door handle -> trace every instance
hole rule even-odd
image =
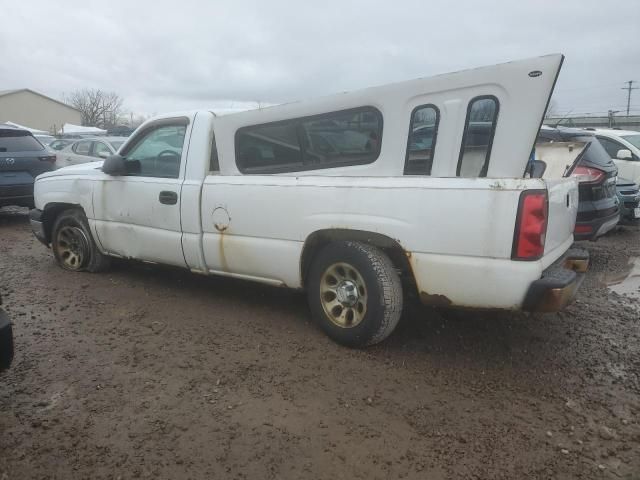
[[[168,205],[174,205],[177,203],[178,199],[178,195],[176,192],[168,191],[161,191],[159,195],[159,199],[160,203]]]

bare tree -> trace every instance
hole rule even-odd
[[[101,128],[108,128],[114,126],[117,122],[122,112],[122,106],[123,100],[119,95],[114,92],[108,92],[98,89],[87,88],[74,91],[69,95],[64,96],[65,101],[82,113],[82,124],[86,126],[95,126]]]

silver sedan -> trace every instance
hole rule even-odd
[[[104,159],[111,155],[115,154],[123,143],[127,140],[127,137],[98,137],[94,138],[85,138],[77,140],[57,152],[56,168],[61,168],[66,166],[96,161]]]

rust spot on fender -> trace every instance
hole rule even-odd
[[[220,264],[223,271],[228,272],[229,269],[225,253],[225,249],[224,245],[225,237],[224,232],[226,229],[226,227],[222,229],[218,229],[220,231],[219,244],[219,252]],[[217,224],[216,227],[217,228]]]
[[[444,307],[451,306],[452,302],[447,296],[439,294],[429,294],[425,292],[421,292],[420,295],[421,302],[426,305],[434,306],[439,307]]]
[[[228,225],[221,224],[219,223],[215,223],[214,226],[220,233],[222,233],[227,230],[228,226]]]

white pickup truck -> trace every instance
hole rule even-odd
[[[578,202],[577,180],[528,178],[525,174],[534,142],[564,57],[549,56],[414,80],[312,100],[220,116],[209,110],[160,116],[141,125],[115,155],[102,162],[75,165],[38,176],[35,186],[35,207],[30,216],[35,236],[52,249],[58,263],[67,270],[96,272],[107,267],[111,256],[185,267],[196,273],[224,275],[307,291],[312,317],[331,338],[350,346],[366,346],[384,340],[398,324],[406,294],[414,293],[426,304],[439,306],[540,311],[562,309],[573,297],[589,259],[582,251],[570,250]]]

